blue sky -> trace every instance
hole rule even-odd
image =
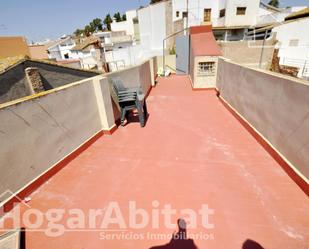
[[[150,0],[65,0],[2,0],[0,4],[0,36],[5,35],[22,35],[27,37],[29,41],[36,41],[43,40],[46,38],[56,38],[64,34],[70,34],[77,28],[82,28],[92,20],[97,17],[103,19],[107,13],[113,13],[117,11],[123,13],[127,10],[136,8],[142,5],[147,5]],[[309,5],[309,0],[281,0],[280,2],[282,6],[301,5]]]

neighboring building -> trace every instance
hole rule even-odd
[[[18,58],[13,60],[7,64],[5,69],[0,67],[0,104],[18,99],[33,94],[55,88],[77,81],[91,77],[99,74],[98,72],[94,72],[66,67],[64,66],[60,66],[54,63],[43,61],[26,59],[24,58]]]
[[[141,61],[140,59],[142,51],[141,47],[136,45],[133,40],[131,35],[127,35],[125,31],[115,31],[113,32],[99,32],[94,34],[94,36],[100,39],[102,48],[101,53],[102,61],[104,64],[105,71],[116,71],[124,68],[130,66],[135,65]]]
[[[137,11],[138,15],[139,30],[140,36],[140,43],[144,51],[144,54],[149,58],[154,55],[162,55],[163,41],[165,38],[173,33],[172,8],[172,1],[163,1],[158,3],[149,5],[148,7],[141,8]],[[166,48],[170,48],[170,44],[167,44]]]
[[[215,87],[216,83],[217,72],[218,64],[218,56],[222,55],[219,47],[214,37],[211,26],[204,26],[203,28],[199,27],[198,28],[192,27],[190,29],[190,61],[189,74],[193,88],[210,88]]]
[[[49,58],[46,45],[40,44],[33,44],[28,46],[30,54],[30,57],[33,59],[47,59]]]
[[[17,56],[30,56],[30,53],[28,47],[27,42],[25,38],[20,36],[15,36],[17,37],[0,37],[0,58],[12,57]]]
[[[63,37],[57,40],[53,43],[48,46],[47,50],[49,59],[53,59],[57,61],[59,60],[76,59],[74,58],[73,58],[71,50],[76,44],[74,40],[74,39],[69,36],[63,36]]]
[[[111,23],[111,31],[125,31],[126,33],[126,35],[130,35],[133,37],[135,37],[134,23],[134,20],[137,16],[137,11],[135,10],[128,10],[130,11],[126,11],[126,21],[118,22],[117,23],[114,19],[113,23]]]
[[[249,26],[256,25],[259,8],[260,0],[220,0],[216,1],[210,0],[172,0],[173,4],[173,21],[175,21],[183,18],[187,18],[188,26],[197,26],[205,24],[211,24],[215,27],[222,26],[228,27],[235,26]]]
[[[273,32],[275,32],[278,42],[276,47],[278,50],[279,64],[282,66],[295,67],[298,71],[297,76],[301,78],[309,78],[309,37],[308,33],[309,21],[309,8],[290,15],[287,17],[285,22],[280,25],[273,28]]]
[[[92,36],[88,37],[71,49],[72,57],[80,60],[81,67],[84,69],[91,69],[102,70],[102,57],[101,59],[102,48],[100,40],[96,37]]]
[[[293,13],[303,10],[307,7],[305,6],[298,6],[288,7],[280,9],[281,8],[276,8],[267,4],[261,2],[260,4],[259,15],[258,21],[256,25],[259,26],[263,25],[267,25],[280,22],[284,22],[286,17],[292,14]]]

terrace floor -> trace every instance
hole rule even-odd
[[[194,243],[201,249],[251,248],[241,246],[248,239],[256,241],[264,248],[270,249],[285,248],[309,248],[309,199],[288,176],[277,163],[256,141],[221,103],[216,96],[214,91],[205,91],[193,92],[187,77],[173,76],[169,78],[160,79],[157,87],[152,90],[148,100],[149,118],[145,128],[141,129],[138,123],[129,123],[125,128],[120,127],[112,136],[103,136],[31,195],[32,200],[28,204],[43,211],[52,208],[62,208],[66,209],[79,208],[84,210],[106,208],[109,202],[114,201],[119,203],[126,225],[128,221],[128,201],[136,201],[137,208],[143,208],[150,212],[154,209],[151,203],[157,199],[160,209],[167,203],[179,211],[172,218],[173,223],[180,217],[179,210],[189,208],[196,210],[206,203],[214,212],[209,221],[214,224],[214,229],[205,229],[199,223],[196,229],[188,229],[188,233],[201,234],[208,234],[209,239],[195,239]],[[59,237],[48,237],[42,232],[27,232],[26,237],[27,248],[33,249],[64,248],[94,249],[98,248],[131,249],[147,249],[151,247],[168,243],[168,239],[121,239],[105,240],[99,231],[70,231]],[[172,234],[176,229],[169,229],[162,226],[158,229],[148,227],[136,230],[129,228],[125,231],[109,231],[104,234],[120,234],[133,232],[146,236],[147,232]]]

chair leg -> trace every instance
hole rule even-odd
[[[141,103],[137,103],[136,107],[137,107],[139,119],[141,127],[144,127],[145,123],[145,120],[142,105],[141,107]]]
[[[124,123],[126,112],[125,108],[121,108],[121,126],[124,126]]]
[[[146,101],[145,99],[143,109],[144,109],[145,119],[147,118],[148,114],[147,106]]]

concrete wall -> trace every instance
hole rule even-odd
[[[262,56],[262,68],[264,69],[268,68],[271,64],[271,62],[274,50],[275,43],[275,39],[270,39],[265,42],[264,50],[262,49],[263,45],[263,41],[236,41],[222,42],[218,41],[218,45],[220,46],[222,53],[224,57],[232,60],[235,62],[243,64],[247,66],[255,67],[259,67],[259,63]]]
[[[26,89],[25,86],[27,83],[25,74],[24,70],[28,67],[34,67],[38,68],[43,84],[45,90],[48,90],[71,83],[77,81],[98,75],[97,73],[73,69],[66,67],[62,67],[46,63],[39,62],[27,60],[20,64],[8,70],[0,75],[0,103],[4,103],[10,101],[27,96],[30,94]]]
[[[30,183],[42,174],[101,130],[107,130],[114,124],[114,120],[108,82],[102,75],[46,92],[37,96],[35,95],[24,101],[13,103],[0,109],[0,138],[2,146],[0,148],[0,194],[7,190],[17,192]]]
[[[309,183],[309,117],[309,86],[303,81],[273,73],[261,70],[252,69],[220,59],[219,60],[217,86],[222,97],[277,149],[292,165],[299,174]]]

